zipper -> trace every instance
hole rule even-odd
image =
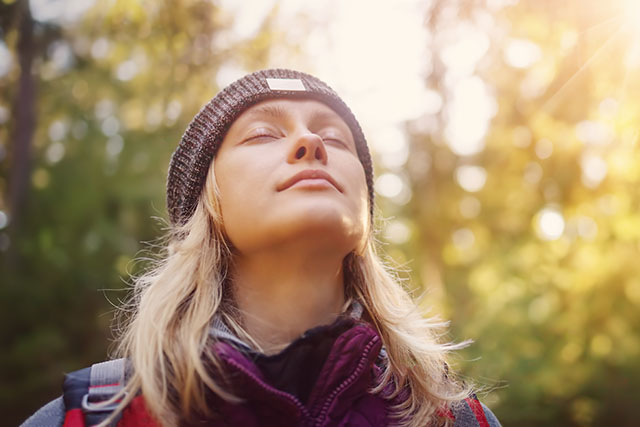
[[[295,396],[269,385],[253,373],[249,371],[232,358],[228,356],[224,357],[226,363],[232,366],[238,371],[247,377],[266,393],[277,396],[290,405],[296,408],[301,414],[300,424],[312,426],[322,426],[322,422],[328,415],[329,408],[338,396],[358,378],[361,376],[367,365],[368,356],[372,349],[380,339],[377,335],[372,337],[370,341],[363,347],[362,355],[353,373],[337,387],[332,391],[321,406],[316,416],[312,415],[316,410],[311,411],[304,406]],[[315,405],[314,409],[318,407],[320,405]]]
[[[245,369],[245,368],[232,359],[227,359],[226,362],[234,367],[239,371],[250,379],[264,391],[268,393],[279,397],[299,410],[303,418],[302,422],[309,423],[311,415],[307,408],[294,396],[269,385],[264,382],[254,374]]]
[[[318,414],[315,418],[315,426],[322,426],[321,420],[322,421],[326,418],[329,408],[338,396],[362,374],[366,366],[366,362],[369,354],[372,348],[380,339],[378,336],[374,336],[364,348],[363,351],[362,356],[356,368],[352,374],[336,388],[333,391],[324,402]]]

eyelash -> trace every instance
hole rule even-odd
[[[321,137],[323,141],[324,142],[326,143],[330,141],[338,143],[341,146],[346,148],[347,146],[347,144],[340,139],[339,138],[329,137]]]
[[[258,129],[254,135],[250,135],[246,138],[244,142],[248,142],[262,138],[278,139],[278,137],[272,132],[265,129]],[[337,137],[329,136],[325,137],[321,136],[320,137],[325,144],[332,142],[336,143],[340,146],[344,148],[349,148],[347,144],[341,139]]]
[[[254,134],[250,134],[243,142],[247,142],[261,138],[266,138],[277,139],[277,136],[274,135],[274,133],[269,131],[265,129],[258,129]]]
[[[276,136],[275,136],[271,134],[259,134],[257,135],[252,136],[248,139],[254,139],[266,137],[276,139]]]

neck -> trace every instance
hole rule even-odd
[[[334,253],[309,254],[299,250],[280,251],[271,249],[258,253],[235,255],[233,265],[233,279],[236,302],[243,317],[244,328],[250,334],[265,353],[273,352],[283,347],[309,329],[319,325],[331,323],[341,312],[345,302],[342,263],[343,257]]]

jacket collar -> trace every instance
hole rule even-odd
[[[239,350],[245,353],[257,353],[249,344],[242,340],[227,326],[219,315],[215,315],[210,331],[210,336],[216,341],[222,341],[230,343]],[[363,306],[358,301],[354,300],[348,307],[338,318],[348,317],[357,321],[361,320],[364,310]],[[302,336],[306,335],[310,331],[306,331]]]
[[[213,343],[213,350],[223,363],[221,372],[232,392],[242,398],[249,407],[269,402],[269,408],[306,419],[326,419],[329,415],[336,416],[348,410],[354,402],[366,396],[379,378],[380,370],[374,365],[380,354],[382,342],[376,330],[370,324],[341,315],[333,324],[311,329],[278,354],[269,356],[254,352],[248,353],[239,348],[234,341],[222,340]],[[231,404],[223,404],[229,413],[235,413],[239,408]]]

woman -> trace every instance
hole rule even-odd
[[[119,355],[128,361],[127,376],[108,374],[99,366],[68,375],[65,384],[65,425],[106,424],[118,419],[121,425],[499,425],[493,414],[448,372],[445,355],[460,345],[440,344],[436,338],[444,323],[422,317],[405,291],[376,255],[372,230],[374,206],[373,173],[367,142],[354,115],[334,91],[315,77],[295,71],[278,69],[255,72],[226,87],[194,117],[172,158],[166,191],[171,226],[164,255],[154,268],[136,279],[134,298],[124,312],[130,314],[119,342]],[[62,413],[62,403],[53,402],[39,412]],[[124,362],[110,362],[108,366],[124,366]]]

